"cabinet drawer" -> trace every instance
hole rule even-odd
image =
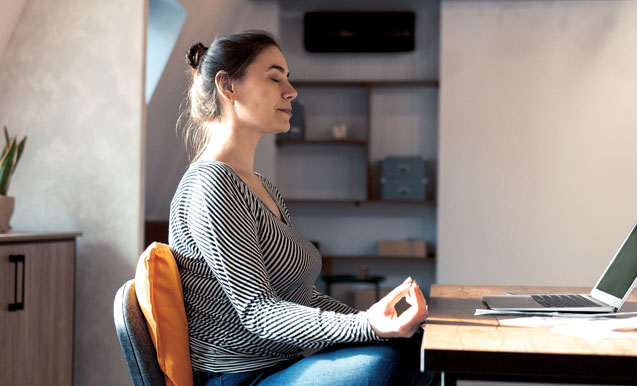
[[[411,178],[423,178],[425,175],[425,162],[422,157],[410,156],[388,156],[382,162],[382,178],[398,178],[402,179]]]
[[[382,200],[425,200],[427,180],[426,179],[394,180],[390,180],[383,178],[385,179],[381,179],[382,191]]]

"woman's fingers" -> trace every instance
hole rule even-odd
[[[415,280],[414,280],[408,291],[407,295],[405,297],[407,303],[413,306],[421,306],[426,305],[426,301],[423,294]]]
[[[410,288],[406,300],[411,306],[400,315],[398,322],[402,324],[413,325],[419,326],[426,318],[428,313],[426,301],[422,293],[415,281]]]
[[[411,304],[413,305],[417,305],[419,309],[420,308],[426,308],[427,305],[426,300],[422,292],[416,282],[415,281],[410,289],[410,298],[414,300],[415,300],[415,304]]]
[[[372,327],[380,337],[411,337],[413,333],[419,329],[421,324],[427,318],[427,306],[426,301],[422,292],[415,281],[408,277],[403,283],[395,288],[378,302],[371,307],[368,311],[368,316]],[[398,317],[394,307],[403,296],[411,306]]]
[[[409,276],[403,283],[395,288],[379,301],[379,303],[383,303],[388,309],[394,307],[401,299],[407,295],[412,285],[413,280]]]

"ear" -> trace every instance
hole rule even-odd
[[[218,91],[220,95],[229,102],[235,101],[236,97],[232,86],[232,82],[227,72],[223,71],[218,71],[215,77],[215,83]]]

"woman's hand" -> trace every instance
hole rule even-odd
[[[372,328],[380,338],[389,338],[400,337],[407,338],[412,336],[420,327],[427,317],[428,313],[426,301],[416,282],[412,278],[407,278],[403,283],[394,289],[382,299],[370,307],[367,312],[369,321]],[[399,316],[394,307],[404,296],[410,307]]]

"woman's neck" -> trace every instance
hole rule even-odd
[[[238,173],[245,176],[254,176],[254,161],[256,149],[261,136],[261,134],[254,130],[244,129],[222,122],[209,123],[210,136],[210,140],[205,150],[200,158],[205,159],[223,162],[229,165]]]

